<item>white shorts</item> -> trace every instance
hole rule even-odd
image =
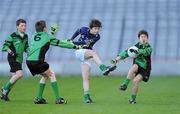
[[[81,62],[81,64],[86,64],[91,67],[91,64],[90,59],[86,59],[85,57],[85,54],[86,50],[89,50],[87,49],[79,49],[75,51],[75,54],[76,58],[80,60]]]

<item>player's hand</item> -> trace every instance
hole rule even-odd
[[[53,36],[56,32],[57,34],[58,28],[59,28],[57,24],[52,24],[51,27],[51,33]]]
[[[133,49],[128,50],[132,53],[133,52],[136,54],[138,54],[138,51]]]

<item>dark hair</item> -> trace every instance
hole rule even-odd
[[[90,29],[94,27],[102,27],[102,25],[100,21],[96,19],[92,19],[90,23],[89,22],[89,27]]]
[[[148,32],[145,30],[140,30],[138,34],[138,38],[143,34],[147,36],[148,39]]]
[[[23,19],[18,19],[16,22],[16,26],[19,26],[20,24],[21,23],[25,23],[26,25],[26,21]]]
[[[36,32],[43,32],[43,31],[46,26],[46,22],[43,20],[39,20],[41,21],[37,21],[35,25]]]

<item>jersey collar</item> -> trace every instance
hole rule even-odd
[[[23,34],[23,36],[18,32],[20,31],[16,31],[16,35],[19,36],[20,39],[23,39],[25,37],[25,33],[21,33]]]

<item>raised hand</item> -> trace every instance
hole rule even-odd
[[[52,24],[51,27],[51,33],[53,36],[56,32],[57,34],[58,28],[59,28],[57,24]]]

